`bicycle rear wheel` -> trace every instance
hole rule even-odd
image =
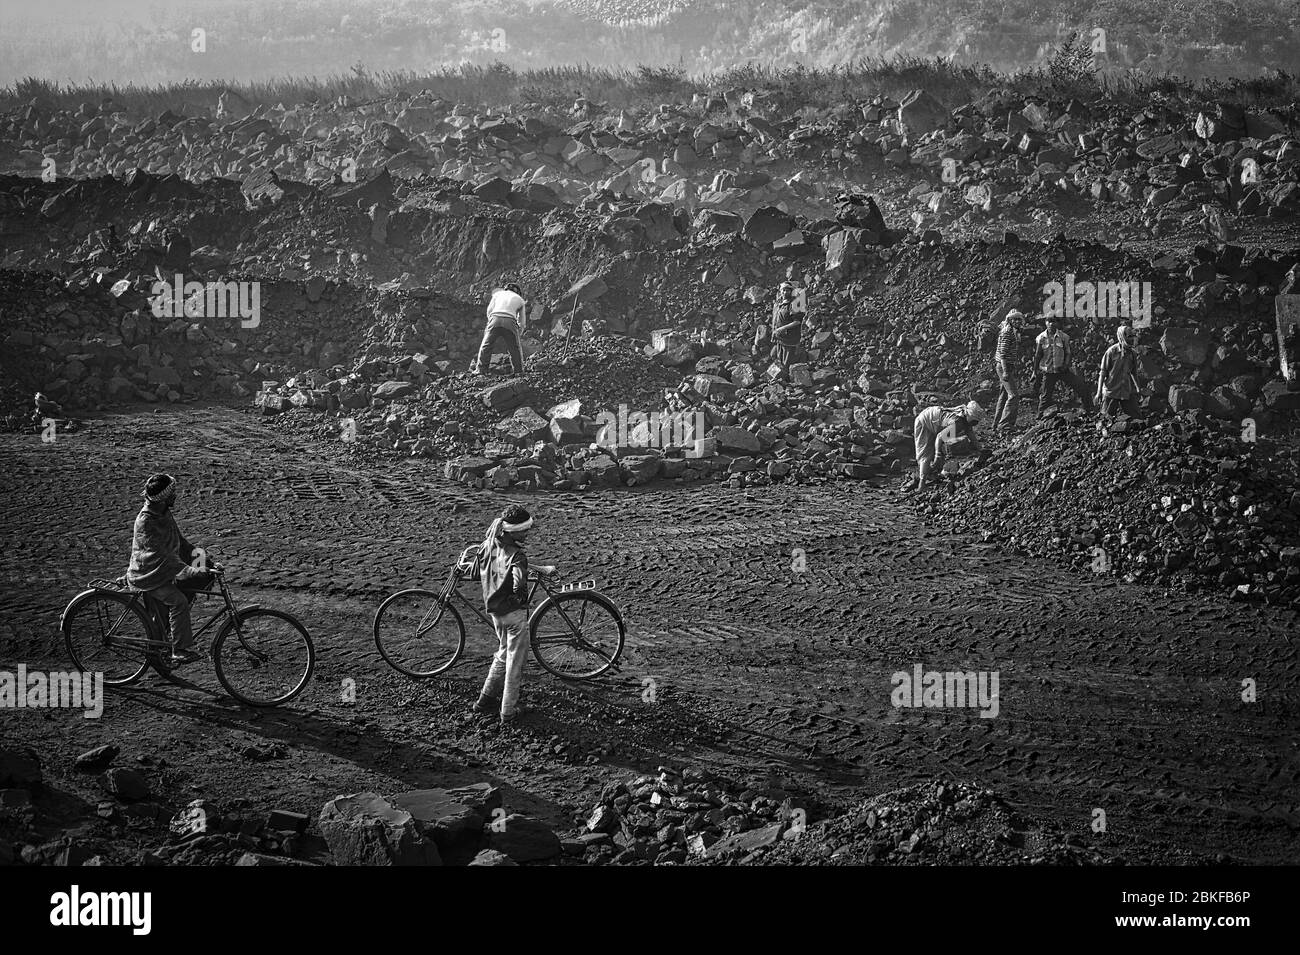
[[[148,652],[143,643],[154,639],[152,628],[141,604],[143,599],[97,590],[87,590],[73,599],[64,612],[61,623],[65,644],[74,665],[80,672],[102,672],[105,685],[124,686],[139,679],[148,666]]]
[[[379,608],[374,620],[374,634],[377,647],[383,659],[400,672],[414,678],[427,678],[443,672],[455,664],[463,651],[465,643],[465,629],[462,617],[449,600],[443,602],[437,593],[420,589],[409,589],[390,595]]]
[[[602,594],[592,591],[575,591],[553,594],[537,608],[530,621],[530,641],[534,657],[545,670],[562,679],[588,679],[602,674],[616,663],[624,646],[625,630],[621,615],[613,603]]]
[[[288,702],[305,688],[314,670],[314,647],[307,631],[298,620],[288,613],[264,608],[246,608],[223,625],[213,644],[214,669],[220,684],[237,700],[251,706],[268,707]]]

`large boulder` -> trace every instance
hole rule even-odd
[[[1252,405],[1251,401],[1233,385],[1229,384],[1215,388],[1208,397],[1205,404],[1205,408],[1212,416],[1225,420],[1240,420],[1248,414]]]
[[[680,238],[675,224],[673,207],[666,203],[648,202],[635,209],[634,216],[645,225],[645,236],[647,241],[653,244],[668,242]]]
[[[742,217],[734,213],[722,210],[705,208],[698,213],[694,222],[695,228],[702,232],[707,232],[718,235],[725,235],[741,231],[744,225]]]
[[[756,246],[768,246],[797,228],[793,216],[773,206],[764,206],[755,210],[745,222],[742,232],[745,239]]]
[[[660,475],[662,468],[662,460],[658,455],[647,454],[645,455],[634,455],[621,458],[619,463],[627,475],[634,480],[637,485],[642,485],[650,483]]]
[[[549,859],[559,854],[561,850],[560,839],[550,827],[539,821],[518,813],[512,813],[489,827],[489,848],[505,855],[516,863]]]
[[[590,274],[580,279],[573,284],[563,297],[553,304],[552,309],[556,314],[568,314],[575,308],[598,299],[610,290],[608,285],[600,275]]]
[[[899,129],[908,143],[925,134],[944,127],[949,119],[949,111],[940,101],[927,91],[916,89],[905,95],[900,102],[897,115]]]
[[[512,191],[510,198],[510,205],[537,212],[544,212],[561,205],[562,201],[554,189],[542,183],[530,182],[518,187]]]
[[[577,417],[566,417],[557,415],[551,418],[549,425],[549,432],[552,442],[561,446],[576,444],[585,444],[588,440],[588,433],[581,418]]]
[[[320,829],[337,865],[397,866],[441,865],[441,859],[435,842],[425,834],[410,812],[396,807],[374,791],[335,797],[324,805],[318,821]]]
[[[502,439],[518,447],[528,447],[536,441],[549,437],[550,433],[547,420],[530,407],[519,407],[513,414],[496,425],[496,430]]]
[[[591,479],[592,483],[607,486],[617,486],[621,484],[621,473],[618,463],[606,455],[599,455],[589,459],[584,463],[583,468]]]
[[[1176,413],[1203,408],[1206,400],[1204,394],[1198,387],[1183,384],[1170,386],[1168,393],[1168,402],[1171,410]]]
[[[506,180],[499,177],[492,177],[476,186],[473,191],[475,196],[482,201],[493,204],[502,205],[509,205],[511,193],[511,184]]]
[[[479,394],[486,407],[498,411],[509,411],[524,404],[533,397],[532,388],[525,379],[511,379],[488,387]]]
[[[125,801],[139,801],[148,799],[151,794],[151,788],[147,779],[141,774],[133,770],[125,768],[109,768],[103,776],[103,783],[106,790],[113,795]]]
[[[1285,381],[1277,380],[1272,380],[1264,384],[1261,394],[1261,402],[1272,411],[1281,412],[1300,410],[1300,390],[1291,390]]]
[[[716,401],[727,401],[734,395],[736,388],[735,384],[719,375],[705,374],[696,374],[692,380],[692,387],[700,396]]]
[[[1189,328],[1170,326],[1165,331],[1160,341],[1161,349],[1165,355],[1185,365],[1199,367],[1205,363],[1210,353],[1211,342],[1208,337]]]
[[[468,863],[482,847],[483,826],[503,804],[499,788],[485,783],[451,789],[427,789],[410,791],[398,794],[392,798],[393,806],[410,814],[419,824],[424,833],[432,837],[445,864],[455,865]]]
[[[373,394],[375,398],[387,401],[409,396],[415,389],[415,385],[409,381],[386,381],[377,386]]]
[[[482,477],[496,463],[491,459],[479,456],[465,455],[447,461],[443,472],[447,478],[457,481],[463,481],[469,478],[475,478]]]
[[[824,239],[825,251],[825,267],[827,275],[836,279],[841,279],[852,273],[863,260],[862,238],[863,230],[856,228],[847,228],[830,234]]]
[[[744,428],[736,426],[718,426],[707,437],[715,439],[717,449],[722,452],[730,454],[755,454],[761,450],[761,442],[757,435]]]

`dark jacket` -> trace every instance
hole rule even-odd
[[[795,308],[794,303],[778,302],[774,304],[771,326],[772,330],[772,339],[775,343],[790,347],[795,347],[800,343],[802,320],[805,313]]]
[[[146,503],[138,514],[134,526],[131,558],[127,574],[128,583],[142,590],[151,590],[172,583],[189,565],[195,549],[182,535],[170,509],[164,510],[164,505]]]
[[[527,558],[524,552],[512,543],[497,539],[487,546],[478,559],[485,609],[491,614],[502,616],[528,607]]]

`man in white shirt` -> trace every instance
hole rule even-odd
[[[492,354],[501,346],[508,355],[515,373],[522,373],[524,366],[520,338],[526,319],[526,303],[517,284],[508,282],[504,287],[494,290],[486,310],[487,324],[477,357],[471,367],[471,374],[487,373]]]

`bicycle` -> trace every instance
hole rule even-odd
[[[612,600],[595,588],[594,578],[553,588],[547,577],[529,571],[529,604],[539,587],[548,595],[527,619],[532,656],[543,669],[562,680],[581,680],[594,678],[615,667],[624,647],[625,629],[622,615]],[[399,591],[387,597],[375,613],[374,634],[378,650],[387,663],[410,678],[423,679],[443,673],[459,660],[465,648],[465,622],[455,603],[462,604],[485,625],[492,626],[485,613],[458,591],[461,581],[474,576],[478,546],[464,550],[439,591],[416,588]]]
[[[315,650],[309,633],[296,618],[285,612],[253,605],[237,609],[221,568],[211,568],[212,578],[203,588],[188,592],[197,596],[220,597],[224,604],[195,634],[196,639],[223,619],[210,648],[216,674],[221,686],[235,699],[250,706],[269,707],[287,703],[304,690],[314,670]],[[60,618],[60,628],[74,664],[81,672],[104,672],[104,684],[121,687],[135,683],[151,665],[163,678],[172,679],[171,644],[167,639],[166,610],[147,597],[147,592],[131,586],[123,578],[113,581],[96,578],[66,606]],[[119,664],[110,672],[106,665]]]

